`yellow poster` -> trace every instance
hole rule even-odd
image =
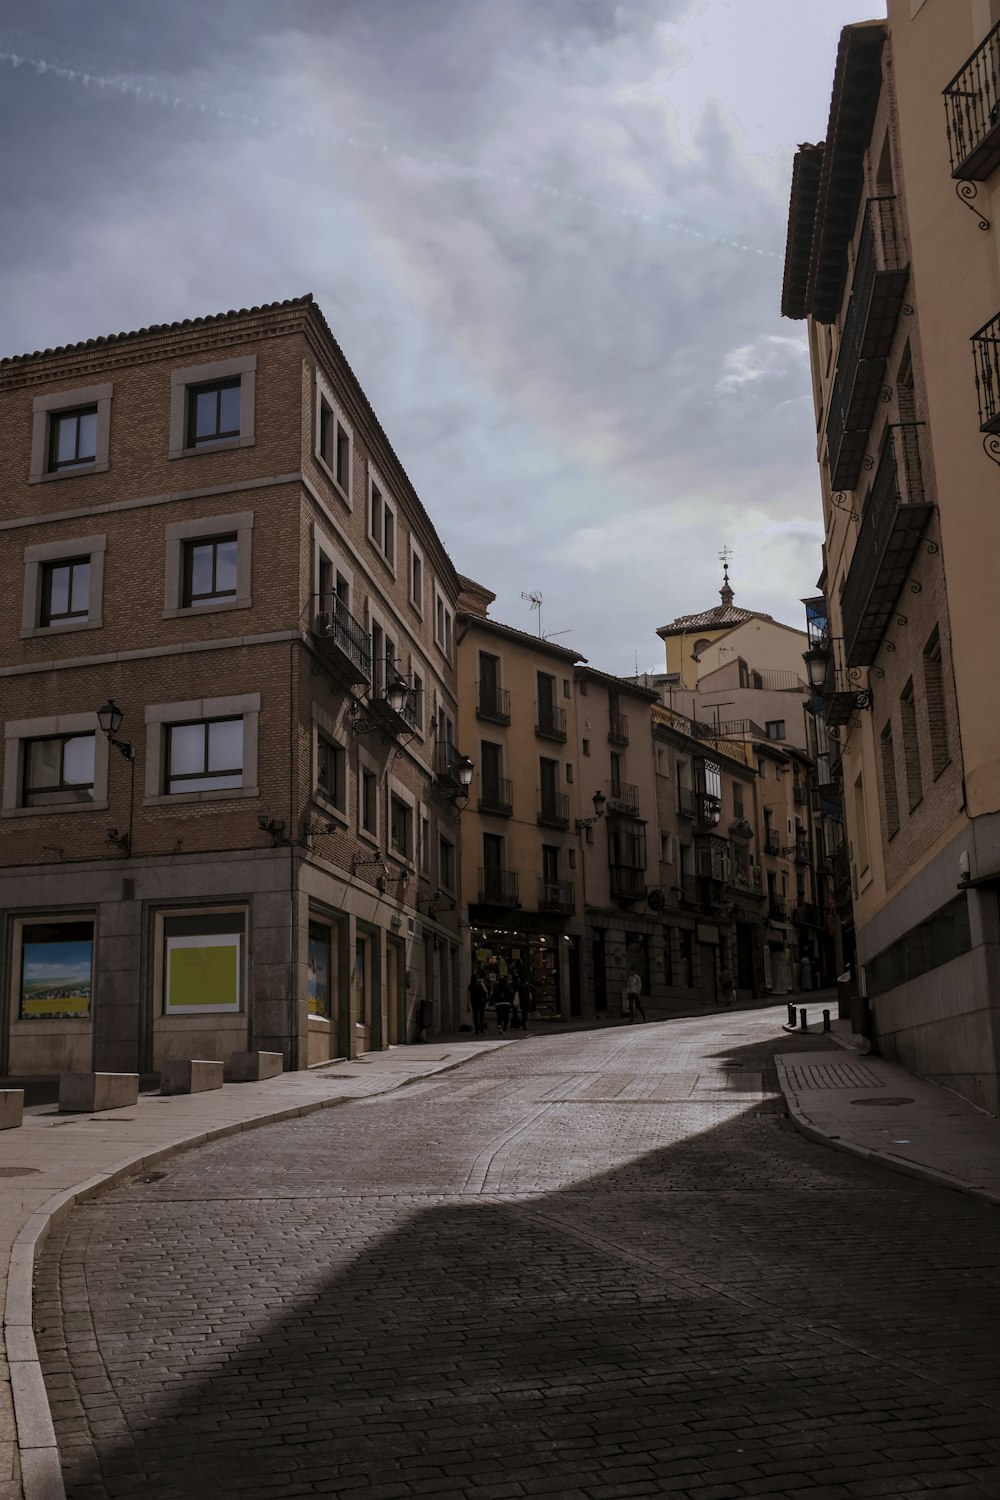
[[[169,1013],[181,1010],[237,1010],[240,1006],[240,936],[235,934],[168,937],[167,942],[166,1008]]]

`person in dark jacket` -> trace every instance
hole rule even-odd
[[[472,976],[468,987],[475,1034],[486,1033],[486,1023],[485,1014],[488,997],[488,991],[481,975],[477,973]]]
[[[493,1000],[499,1032],[507,1032],[509,1028],[512,1010],[513,996],[510,984],[506,976],[501,975],[493,991]]]

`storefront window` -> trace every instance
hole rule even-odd
[[[62,919],[51,922],[25,922],[20,928],[20,954],[19,1013],[21,1020],[84,1018],[90,1016],[93,969],[94,921],[90,919]]]
[[[236,1011],[242,1008],[243,964],[245,917],[244,912],[211,912],[168,915],[162,917],[164,1008],[166,1014],[202,1014]]]
[[[512,978],[518,975],[526,975],[534,991],[535,1019],[561,1019],[559,971],[559,938],[555,936],[520,933],[515,930],[485,928],[472,930],[472,956],[474,972],[481,972],[490,991],[502,975]]]
[[[368,1024],[368,997],[370,985],[370,939],[359,936],[356,941],[354,976],[355,1023],[362,1026]]]
[[[331,928],[326,924],[310,919],[308,930],[308,1010],[310,1015],[327,1018],[331,1017]]]

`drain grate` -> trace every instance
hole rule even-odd
[[[879,1106],[898,1106],[905,1105],[915,1102],[914,1098],[904,1097],[881,1097],[877,1098],[863,1098],[850,1101],[852,1105],[856,1105],[872,1107]]]
[[[815,1064],[800,1064],[785,1062],[786,1076],[794,1088],[809,1090],[818,1089],[884,1087],[884,1081],[871,1069],[860,1063],[842,1062]]]
[[[0,1166],[0,1177],[5,1178],[19,1177],[29,1175],[35,1175],[40,1173],[42,1169],[28,1167],[8,1166]]]

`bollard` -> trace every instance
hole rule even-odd
[[[823,1017],[823,1030],[828,1033],[831,1029],[831,1013],[829,1009],[824,1009],[822,1013]]]
[[[788,1013],[788,1026],[795,1029],[796,1023],[796,1011],[793,1003],[788,1003],[787,1007]]]
[[[800,1025],[800,1029],[804,1031],[808,1029],[808,1025],[807,1012],[805,1008],[801,1008],[799,1011]]]

